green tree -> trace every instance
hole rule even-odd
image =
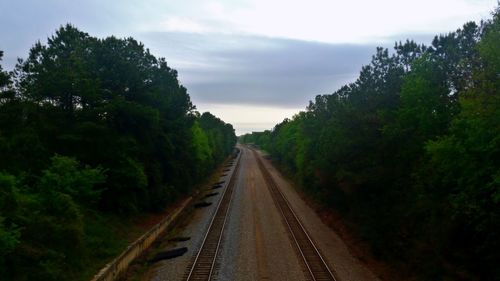
[[[18,206],[18,197],[16,187],[16,180],[13,176],[0,172],[0,276],[5,276],[8,266],[7,261],[7,257],[13,253],[20,242],[20,230],[12,219],[17,212]]]
[[[482,39],[477,46],[480,57],[480,65],[472,71],[474,86],[468,89],[461,95],[459,101],[462,110],[452,121],[449,134],[427,143],[426,148],[433,177],[427,178],[427,184],[438,191],[430,190],[438,199],[448,203],[447,214],[450,218],[449,225],[449,236],[453,237],[448,243],[448,247],[457,249],[450,254],[453,258],[468,268],[481,272],[484,278],[491,276],[500,276],[496,263],[499,259],[500,245],[496,238],[500,233],[497,229],[500,223],[500,123],[498,118],[500,114],[500,84],[497,76],[500,71],[500,64],[498,59],[500,52],[496,46],[500,41],[500,21],[497,14],[491,23],[486,26]],[[470,256],[476,257],[472,262],[468,257]]]
[[[259,145],[270,153],[277,164],[304,188],[306,192],[328,207],[336,208],[361,236],[368,240],[375,254],[382,258],[404,264],[418,273],[421,280],[439,280],[474,279],[494,280],[499,273],[494,264],[498,257],[497,229],[500,224],[498,210],[499,170],[498,113],[499,33],[497,8],[492,19],[481,24],[467,23],[456,31],[436,36],[429,48],[409,40],[395,44],[393,53],[383,48],[378,48],[370,63],[362,67],[358,79],[330,95],[320,95],[310,102],[305,111],[276,125],[271,131],[248,134],[241,137],[240,141]],[[455,268],[465,269],[459,274]]]
[[[12,75],[0,70],[0,280],[73,280],[81,278],[81,270],[94,260],[117,255],[110,248],[121,240],[106,222],[105,217],[119,215],[119,220],[135,213],[162,210],[180,195],[187,193],[231,153],[236,140],[232,126],[208,113],[198,115],[185,87],[180,84],[176,70],[170,68],[164,58],[156,58],[139,42],[131,38],[95,38],[69,24],[59,28],[45,43],[37,42],[31,49],[27,58],[19,61]]]

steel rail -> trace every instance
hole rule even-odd
[[[225,190],[214,214],[211,220],[207,231],[205,235],[201,246],[197,254],[187,275],[184,279],[188,281],[191,280],[210,280],[214,272],[215,265],[226,223],[235,183],[234,182],[239,169],[239,163],[242,152],[240,152],[237,157],[236,161],[236,165]]]
[[[279,188],[256,151],[252,149],[254,155],[257,160],[260,169],[263,175],[272,196],[274,202],[280,211],[285,222],[291,238],[299,253],[301,258],[304,263],[305,271],[313,281],[337,281],[335,276],[325,261],[320,252],[306,230],[298,217],[291,207],[289,202]]]

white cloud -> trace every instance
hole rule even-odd
[[[158,25],[165,27],[169,31],[206,32],[250,34],[284,38],[335,43],[366,43],[403,33],[439,33],[454,30],[467,21],[489,17],[489,13],[496,5],[496,0],[384,0],[352,0],[348,1],[330,0],[311,0],[307,1],[289,0],[269,0],[223,1],[197,2],[192,0],[182,4],[171,2],[160,5],[159,10],[167,11],[167,20],[161,20]],[[176,6],[175,14],[168,14],[170,6]]]
[[[208,110],[227,122],[244,123],[250,121],[257,123],[269,123],[276,124],[286,118],[290,118],[295,114],[305,108],[285,108],[269,106],[246,105],[236,104],[210,104],[200,103],[196,105],[200,112],[206,111]]]
[[[229,22],[237,22],[244,27],[244,31],[271,36],[329,42],[369,42],[375,37],[390,36],[396,34],[414,32],[425,33],[446,32],[457,28],[466,21],[485,17],[497,1],[481,1],[483,6],[471,1],[442,0],[438,1],[432,0],[409,1],[393,0],[363,1],[359,0],[341,1],[322,0],[306,1],[274,0],[276,1],[254,0],[254,8],[237,13],[232,17],[228,17]],[[489,2],[491,5],[483,5]]]
[[[284,108],[268,106],[241,105],[235,104],[208,104],[200,103],[196,105],[200,112],[209,111],[224,121],[232,124],[235,129],[237,135],[240,135],[254,131],[262,131],[271,129],[278,123],[282,121],[286,118],[290,118],[304,108]]]
[[[203,25],[193,20],[188,18],[176,17],[171,17],[164,21],[160,26],[161,30],[173,32],[184,32],[199,33],[206,32],[210,31],[210,29]]]
[[[251,128],[267,128],[298,111],[295,107],[305,106],[314,95],[332,92],[341,85],[354,79],[363,63],[368,63],[375,45],[392,45],[392,41],[413,38],[426,44],[434,34],[450,32],[460,27],[464,22],[490,17],[490,13],[497,4],[497,0],[261,0],[124,0],[89,0],[76,3],[60,0],[26,0],[22,1],[0,1],[0,10],[11,11],[0,17],[0,48],[6,52],[2,66],[12,70],[17,56],[26,57],[29,47],[38,39],[44,41],[59,25],[70,22],[94,36],[132,36],[140,40],[158,56],[164,56],[172,67],[178,69],[180,79],[187,86],[195,104],[202,110],[210,110],[227,121],[235,124],[240,133]],[[341,44],[332,45],[304,42],[300,40],[334,43],[364,43],[355,45]],[[240,106],[226,105],[236,103],[244,104]]]

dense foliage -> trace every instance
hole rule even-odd
[[[161,210],[209,174],[232,150],[236,141],[233,128],[209,113],[197,114],[185,87],[179,84],[176,71],[168,67],[164,59],[155,57],[141,44],[131,38],[123,39],[112,37],[98,40],[68,24],[60,28],[45,45],[39,42],[32,47],[26,60],[20,60],[14,72],[10,74],[0,69],[0,280],[72,280],[81,278],[80,269],[92,259],[111,254],[106,252],[113,237],[102,218],[102,214],[128,215],[140,212]]]
[[[258,144],[270,153],[283,169],[295,178],[305,190],[327,205],[338,209],[347,220],[355,225],[363,237],[369,241],[375,255],[409,266],[425,280],[476,280],[474,276],[484,280],[500,280],[500,147],[500,16],[497,9],[492,19],[478,26],[471,21],[455,32],[435,37],[431,46],[418,45],[412,41],[396,43],[394,53],[379,47],[370,64],[363,67],[357,80],[330,95],[317,96],[307,109],[275,126],[273,130],[241,136],[241,141]]]

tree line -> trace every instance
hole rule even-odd
[[[396,43],[392,52],[378,47],[370,63],[362,68],[356,81],[342,87],[332,94],[315,96],[304,111],[276,125],[273,130],[243,135],[240,140],[246,143],[255,143],[271,154],[275,162],[297,182],[308,193],[326,206],[336,209],[345,219],[370,245],[374,255],[417,273],[422,280],[500,280],[500,181],[500,17],[498,7],[491,19],[479,24],[470,21],[454,32],[436,36],[429,47],[410,41]]]
[[[82,278],[81,270],[99,258],[108,258],[116,253],[109,252],[116,236],[107,224],[106,217],[122,218],[134,214],[161,210],[206,177],[232,152],[236,139],[233,127],[207,112],[200,115],[192,103],[185,87],[178,82],[176,70],[170,68],[164,58],[155,58],[143,44],[131,38],[121,39],[113,37],[99,39],[79,30],[71,25],[62,26],[45,44],[35,43],[24,60],[19,59],[14,71],[8,73],[0,68],[0,280],[77,280]]]

